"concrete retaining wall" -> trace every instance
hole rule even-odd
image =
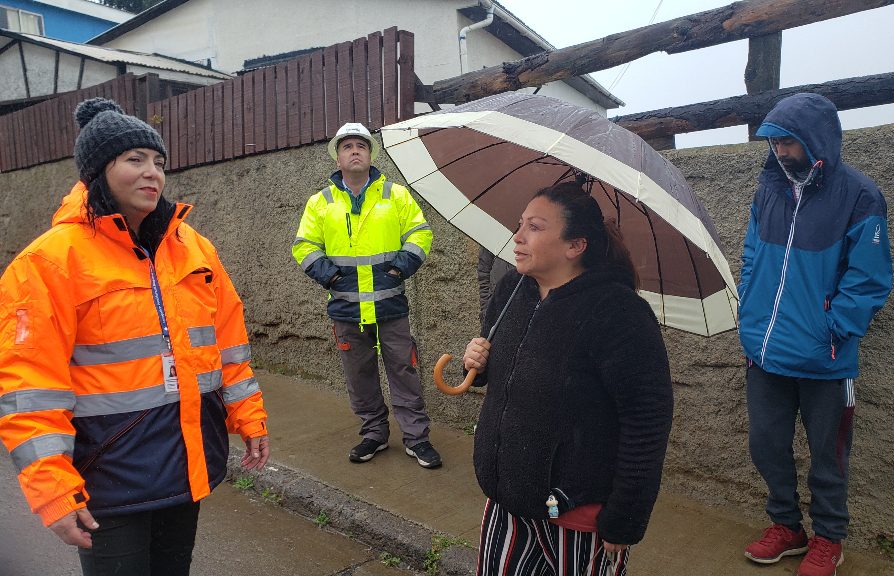
[[[294,374],[344,395],[343,383],[330,325],[325,315],[325,291],[305,277],[291,256],[290,247],[306,198],[323,186],[333,164],[321,145],[246,158],[169,175],[167,197],[197,205],[188,222],[213,241],[245,302],[248,326],[256,364],[269,370]],[[730,507],[749,517],[761,519],[765,489],[748,456],[743,361],[735,333],[706,339],[666,329],[665,336],[671,358],[676,397],[675,419],[665,471],[664,488],[710,503]],[[429,370],[443,351],[460,356],[467,341],[476,334],[478,313],[475,269],[478,247],[422,202],[422,206],[434,230],[435,242],[429,260],[407,286],[412,309],[411,321],[419,346],[429,409],[434,419],[458,427],[470,426],[477,418],[481,397],[478,393],[449,398],[435,391]],[[879,314],[862,346],[854,449],[851,464],[852,545],[871,547],[877,534],[894,530],[894,452],[891,448],[894,381],[890,357],[894,335],[894,313],[889,305]],[[683,171],[715,220],[735,276],[756,177],[766,153],[766,144],[757,143],[669,152],[668,156]],[[76,177],[73,161],[69,160],[0,175],[0,267],[4,267],[27,243],[47,228],[53,211]],[[894,160],[887,144],[894,138],[894,125],[846,133],[844,158],[877,181],[891,200],[894,189]],[[385,153],[376,164],[394,181],[402,180]],[[802,473],[807,467],[806,445],[801,432],[795,449]],[[451,378],[460,379],[458,359]],[[806,507],[809,490],[801,487]]]

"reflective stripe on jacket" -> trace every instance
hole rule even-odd
[[[249,364],[250,356],[241,302],[211,243],[182,221],[192,206],[179,203],[156,253],[155,262],[170,333],[180,391],[166,394],[163,383],[161,352],[166,349],[150,287],[149,261],[133,242],[120,214],[96,218],[94,231],[84,218],[86,190],[80,182],[68,195],[53,220],[53,226],[18,255],[0,278],[0,437],[11,454],[29,505],[48,525],[90,500],[90,511],[99,516],[161,507],[204,497],[225,477],[228,430],[247,438],[266,434],[266,417],[260,391]]]
[[[360,214],[353,214],[351,210],[351,194],[343,184],[340,171],[332,175],[329,186],[308,199],[292,250],[293,256],[309,276],[329,290],[328,315],[336,320],[369,324],[406,316],[409,311],[407,299],[404,293],[404,280],[416,272],[426,258],[432,244],[432,232],[419,206],[405,187],[387,181],[377,169],[372,167]],[[393,267],[400,272],[400,278],[388,273]],[[338,279],[331,283],[338,273]]]

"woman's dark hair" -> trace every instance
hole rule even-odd
[[[164,234],[173,215],[176,206],[161,195],[154,211],[147,215],[139,226],[138,243],[149,251],[153,256]],[[98,217],[121,213],[120,209],[109,188],[104,170],[89,183],[86,204],[86,214],[88,223],[95,231],[95,221]]]
[[[633,287],[639,289],[639,278],[629,252],[623,241],[619,228],[613,219],[605,220],[597,201],[576,182],[569,181],[556,184],[538,191],[535,197],[543,197],[562,208],[565,225],[562,238],[567,241],[579,238],[587,239],[587,247],[582,256],[582,263],[585,269],[590,269],[600,265],[613,264],[625,271]]]

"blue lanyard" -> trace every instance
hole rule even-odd
[[[140,245],[140,248],[146,256],[149,263],[150,271],[151,289],[154,302],[159,319],[163,337],[169,351],[172,350],[168,325],[162,299],[160,287],[155,267],[148,251]]]

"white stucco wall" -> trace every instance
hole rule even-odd
[[[18,49],[12,49],[0,54],[0,76],[3,80],[0,84],[0,101],[14,100],[46,95],[54,93],[54,88],[59,92],[76,89],[80,66],[80,58],[60,52],[58,86],[54,86],[56,71],[56,52],[51,49],[33,44],[22,43],[28,84],[27,94],[21,56]],[[113,65],[87,60],[85,64],[82,86],[89,86],[110,80],[117,76],[117,68]]]
[[[0,101],[4,101],[18,99],[26,97],[23,71],[20,54],[18,50],[9,49],[0,54],[0,78],[4,78],[0,85]]]
[[[239,7],[238,13],[231,13],[236,3],[211,0],[192,0],[157,17],[151,21],[104,45],[108,48],[133,50],[178,58],[203,65],[211,58],[212,67],[225,72],[230,70],[220,65],[218,47],[213,43],[214,31],[217,26],[217,14],[223,19],[244,19],[246,15],[254,11],[254,3],[245,3]],[[231,44],[242,44],[243,35],[231,40]],[[265,3],[269,0],[262,0],[259,4]],[[226,7],[222,4],[234,4]]]
[[[337,0],[324,3],[308,0],[256,0],[249,3],[242,0],[192,0],[107,43],[107,47],[153,52],[204,64],[208,58],[215,69],[230,73],[241,70],[246,59],[316,47],[322,47],[350,40],[393,26],[415,33],[415,72],[425,84],[460,75],[458,31],[471,22],[456,11],[460,8],[476,5],[476,0]],[[474,69],[519,59],[520,55],[483,29],[471,32],[468,37],[470,67]],[[598,110],[597,105],[566,84],[559,82],[543,87],[540,92]]]

